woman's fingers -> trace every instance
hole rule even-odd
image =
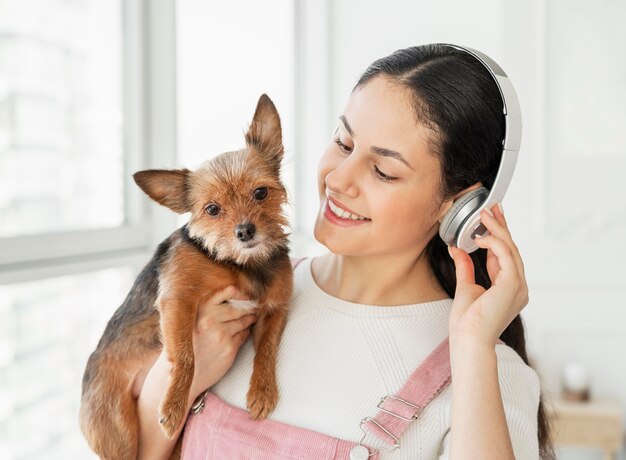
[[[250,311],[234,307],[227,301],[233,298],[237,298],[246,299],[232,284],[225,288],[216,292],[199,306],[197,320],[196,322],[199,328],[204,329],[210,328],[216,323],[221,323],[241,319],[250,313]]]
[[[492,283],[501,270],[505,269],[508,275],[516,276],[525,282],[525,277],[523,263],[517,247],[513,241],[503,214],[496,203],[491,209],[492,214],[486,209],[481,210],[481,220],[489,232],[487,236],[475,239],[476,244],[480,247],[490,249],[487,254],[487,267],[491,277],[493,273]],[[449,250],[454,257],[457,279],[457,284],[475,284],[474,269],[470,256],[455,247],[449,247]]]
[[[243,330],[238,332],[233,336],[234,344],[237,348],[241,347],[242,344],[245,343],[248,338],[250,334],[250,329],[245,329]]]
[[[251,332],[251,325],[257,321],[257,314],[247,314],[242,317],[237,319],[224,322],[219,325],[219,326],[225,337],[230,337],[229,343],[233,345],[234,350],[238,350],[242,344],[246,342]]]
[[[491,211],[484,209],[481,212],[481,221],[487,228],[491,234],[506,242],[512,247],[515,246],[507,226],[503,219],[503,215],[499,212],[498,206],[495,204]]]
[[[513,243],[514,250],[517,254],[516,260],[518,261],[518,268],[520,269],[520,273],[525,277],[524,266],[523,259],[521,258],[521,254],[519,254],[519,250],[517,246],[514,242],[510,233],[506,219],[502,211],[497,205],[494,211],[494,215],[499,222],[506,227],[507,231],[508,231],[511,238],[511,242]]]
[[[498,238],[494,235],[488,235],[480,238],[476,238],[475,242],[479,247],[488,249],[494,253],[497,258],[498,263],[500,267],[497,277],[507,281],[517,283],[523,279],[518,272],[518,267],[513,256],[513,253],[510,247],[503,241]],[[492,280],[492,284],[496,282],[496,279]]]
[[[490,234],[495,236],[507,244],[510,250],[520,276],[525,280],[524,268],[522,259],[517,246],[513,241],[504,216],[498,205],[496,204],[491,208],[493,215],[485,210],[481,211],[481,220],[488,230]]]
[[[227,326],[230,333],[234,336],[242,332],[248,331],[250,330],[250,326],[256,322],[258,318],[256,314],[248,314],[238,319],[232,320],[225,323],[225,326]]]
[[[226,306],[230,306],[228,303],[229,300],[234,299],[249,300],[249,298],[241,293],[234,285],[230,285],[225,288],[214,293],[205,303],[205,305],[211,305],[222,304]]]

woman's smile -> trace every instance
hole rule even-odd
[[[339,217],[346,219],[350,218],[351,219],[368,220],[372,220],[366,217],[361,215],[349,208],[345,205],[334,198],[330,196],[327,190],[326,194],[331,210]]]
[[[371,219],[363,218],[351,218],[352,214],[347,213],[338,208],[328,197],[325,202],[323,216],[330,222],[337,225],[342,226],[353,226],[362,225],[371,222]],[[347,217],[340,217],[337,213],[342,213]]]

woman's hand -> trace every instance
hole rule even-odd
[[[448,248],[456,268],[457,285],[449,320],[449,334],[451,340],[459,338],[473,340],[494,347],[500,335],[512,321],[528,303],[528,289],[525,277],[523,263],[517,247],[513,241],[503,214],[497,204],[492,207],[493,216],[484,209],[481,214],[481,220],[491,234],[474,240],[480,248],[487,248],[487,269],[492,285],[487,290],[475,283],[474,266],[471,257],[463,250],[453,246]]]
[[[231,285],[216,293],[199,307],[193,338],[195,365],[195,371],[191,391],[192,398],[217,382],[231,367],[240,347],[248,339],[250,332],[250,326],[256,322],[257,318],[256,314],[234,307],[227,302],[231,299],[251,300],[237,290],[235,286]]]
[[[195,369],[187,411],[199,394],[220,380],[232,365],[240,347],[248,339],[250,326],[256,321],[256,315],[234,307],[225,302],[233,298],[246,299],[234,286],[229,286],[215,294],[199,307],[193,338]],[[169,439],[164,436],[158,422],[158,407],[166,391],[171,365],[168,359],[164,348],[149,370],[145,379],[138,382],[139,446],[138,459],[169,459],[184,425],[181,425],[174,439]]]

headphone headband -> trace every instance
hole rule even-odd
[[[522,128],[521,114],[518,97],[510,80],[501,67],[489,57],[483,53],[474,49],[458,45],[443,43],[439,43],[435,45],[445,46],[466,52],[478,60],[489,72],[498,87],[502,100],[505,119],[505,134],[502,143],[502,156],[497,174],[491,189],[482,188],[482,192],[475,191],[471,196],[467,194],[459,198],[442,220],[439,233],[442,239],[449,245],[453,244],[469,253],[479,248],[474,241],[476,234],[485,235],[487,231],[480,221],[480,212],[485,208],[489,209],[496,203],[502,201],[511,180],[514,171],[521,142]]]
[[[521,115],[518,97],[508,76],[500,66],[488,56],[481,52],[472,48],[449,44],[439,44],[463,51],[475,57],[489,72],[496,83],[503,102],[503,113],[505,116],[505,135],[502,147],[506,150],[519,150],[521,142]]]

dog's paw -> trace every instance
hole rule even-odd
[[[278,400],[278,390],[276,384],[272,384],[263,386],[252,384],[247,394],[247,406],[251,418],[257,420],[257,419],[266,418],[275,407]]]
[[[177,400],[171,399],[165,399],[161,404],[159,408],[159,422],[163,432],[168,439],[173,439],[184,420],[186,408],[184,404],[180,404]]]

